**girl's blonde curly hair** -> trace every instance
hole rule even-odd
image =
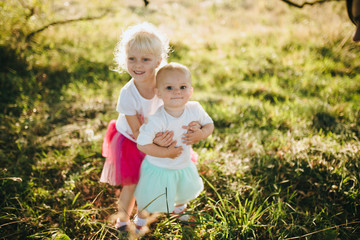
[[[147,22],[143,22],[143,23],[128,27],[122,34],[121,39],[116,46],[114,52],[114,59],[116,66],[115,71],[122,72],[127,70],[126,61],[127,63],[127,56],[129,49],[143,52],[147,54],[151,54],[162,58],[162,63],[161,61],[160,67],[166,64],[167,62],[168,55],[170,51],[169,42],[166,36],[159,31],[154,25]]]

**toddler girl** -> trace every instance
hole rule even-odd
[[[188,102],[193,90],[191,86],[191,76],[189,71],[185,66],[175,63],[170,63],[161,68],[156,75],[156,94],[163,100],[164,104],[156,111],[154,115],[149,116],[148,122],[141,126],[139,135],[137,141],[139,150],[147,154],[141,166],[140,179],[135,192],[138,209],[138,214],[135,221],[138,230],[145,225],[147,213],[162,212],[169,212],[180,213],[184,211],[187,202],[197,197],[203,189],[203,184],[202,180],[199,176],[195,165],[191,160],[191,146],[183,143],[176,146],[171,146],[165,149],[154,144],[153,140],[157,132],[162,132],[168,130],[173,131],[175,141],[181,143],[186,130],[182,126],[194,121],[198,121],[202,127],[194,131],[192,135],[193,140],[196,142],[209,136],[215,127],[212,120],[198,102],[192,101]],[[178,149],[183,149],[180,153]]]
[[[148,115],[154,113],[157,108],[163,104],[162,100],[155,95],[155,71],[162,63],[166,63],[169,50],[169,45],[167,39],[151,24],[147,23],[143,23],[128,28],[123,34],[121,40],[116,47],[114,55],[120,71],[125,70],[130,74],[132,78],[121,90],[116,109],[119,114],[118,119],[110,121],[104,140],[103,147],[103,155],[106,159],[101,175],[100,182],[108,183],[111,185],[122,185],[122,190],[119,199],[119,218],[115,226],[120,230],[125,230],[134,206],[135,200],[133,194],[137,183],[139,179],[140,166],[145,154],[139,151],[136,146],[136,140],[139,133],[139,129]],[[164,146],[168,145],[172,140],[172,134],[168,133],[157,139],[157,143]]]

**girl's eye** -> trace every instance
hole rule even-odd
[[[180,89],[182,90],[186,89],[186,86],[181,86]]]
[[[167,90],[172,90],[172,87],[171,86],[167,86],[166,89]]]
[[[134,61],[134,58],[133,57],[129,57],[128,60],[130,61]]]
[[[146,61],[144,62],[149,61],[151,60],[148,58],[144,58],[143,61]]]

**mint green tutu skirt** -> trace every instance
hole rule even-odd
[[[158,212],[171,213],[176,205],[184,204],[196,198],[200,194],[203,189],[203,182],[199,175],[195,165],[192,161],[187,168],[181,169],[171,169],[161,168],[149,163],[146,157],[142,163],[140,173],[140,178],[134,194],[137,202],[137,206],[139,211],[145,210],[151,213]]]

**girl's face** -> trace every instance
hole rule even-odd
[[[194,89],[191,86],[191,79],[184,73],[180,71],[170,71],[162,74],[160,81],[161,81],[158,86],[157,91],[158,96],[163,100],[165,108],[170,108],[174,110],[183,108],[190,98]]]
[[[144,53],[140,51],[131,49],[129,49],[127,55],[127,68],[128,72],[132,77],[135,81],[148,81],[146,80],[153,81],[155,78],[155,69],[159,66],[161,61],[161,57],[148,53]]]

